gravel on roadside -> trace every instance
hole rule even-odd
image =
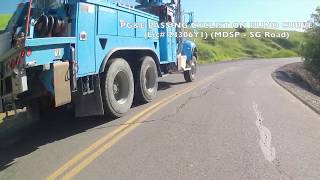
[[[295,63],[284,66],[276,70],[272,75],[273,78],[277,83],[299,99],[313,110],[319,114],[320,114],[320,81],[316,78],[313,75],[313,74],[305,69],[302,62],[298,62],[300,63]]]

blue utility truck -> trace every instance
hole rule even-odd
[[[164,75],[179,72],[183,74],[186,81],[191,82],[195,79],[197,64],[197,49],[194,43],[182,37],[184,13],[181,9],[181,1],[155,0],[138,0],[134,2],[122,1],[125,3],[109,0],[23,0],[17,7],[5,29],[0,32],[0,113],[6,112],[26,107],[42,110],[67,106],[74,108],[75,116],[80,117],[96,115],[106,115],[116,117],[120,117],[126,114],[131,107],[134,100],[145,103],[151,102],[157,94],[158,86],[158,78]]]

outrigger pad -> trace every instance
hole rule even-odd
[[[53,63],[53,73],[54,81],[53,79],[54,89],[55,103],[55,107],[57,107],[71,103],[71,92],[70,83],[69,66],[69,62],[55,62],[57,63]]]

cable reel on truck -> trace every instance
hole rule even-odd
[[[40,18],[36,21],[35,28],[35,33],[37,37],[45,37],[54,36],[58,36],[64,31],[65,27],[65,22],[62,18],[51,16],[53,15],[46,15],[44,14],[40,16]]]
[[[41,15],[39,19],[37,21],[35,27],[35,33],[37,37],[44,37],[48,35],[50,29],[49,28],[49,17],[43,14],[44,15]],[[51,23],[52,25],[52,22]]]

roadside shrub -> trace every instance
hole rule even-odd
[[[320,7],[318,7],[315,12],[312,16],[312,20],[311,20],[313,27],[310,29],[306,30],[305,36],[305,40],[301,47],[301,55],[305,58],[304,63],[306,68],[310,70],[314,73],[319,77],[320,73]]]
[[[279,38],[272,38],[272,41],[276,42],[278,44],[282,47],[286,49],[292,49],[298,45],[293,44],[295,43],[287,39]]]
[[[248,31],[247,30],[243,25],[239,25],[235,30],[236,30],[236,32],[244,33]]]
[[[216,39],[210,38],[206,39],[205,42],[207,42],[209,44],[214,46],[215,44],[216,46]]]
[[[214,61],[216,57],[216,55],[213,49],[209,46],[205,44],[200,43],[198,44],[199,50],[199,56],[200,60]]]
[[[268,38],[262,38],[259,40],[263,42],[267,45],[266,46],[270,47],[274,49],[281,50],[282,48],[282,46],[280,45]]]
[[[204,49],[204,50],[199,52],[199,55],[201,59],[207,60],[211,61],[215,59],[215,53],[208,49]]]
[[[273,58],[277,58],[290,57],[294,57],[299,56],[294,52],[289,50],[283,49],[281,49],[281,50],[277,52],[272,55]]]

